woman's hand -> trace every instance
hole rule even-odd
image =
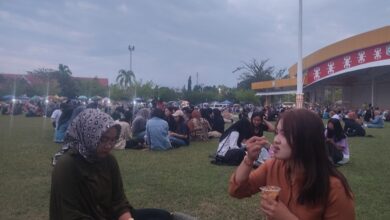
[[[285,204],[279,201],[277,201],[272,198],[266,196],[262,196],[260,207],[263,213],[267,215],[270,219],[275,220],[287,220],[285,219],[294,220],[298,220],[298,218],[292,213],[290,211],[285,205]]]
[[[245,142],[246,145],[247,155],[249,159],[254,161],[257,160],[258,157],[260,153],[262,147],[265,146],[269,145],[269,143],[265,137],[263,136],[261,137],[253,136]]]
[[[128,220],[133,219],[130,213],[131,212],[126,212],[122,214],[118,219],[119,220]]]

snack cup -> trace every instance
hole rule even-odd
[[[281,188],[277,186],[272,186],[268,185],[266,186],[260,187],[261,192],[264,197],[269,198],[276,200],[278,196],[281,189]]]

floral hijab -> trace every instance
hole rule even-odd
[[[98,160],[97,155],[97,148],[99,144],[101,136],[112,126],[117,126],[112,118],[107,114],[96,109],[84,109],[78,116],[74,118],[69,126],[65,137],[64,144],[61,151],[62,152],[59,156],[68,150],[71,149],[77,152],[85,158],[89,162],[95,162]],[[120,131],[120,125],[119,128]]]

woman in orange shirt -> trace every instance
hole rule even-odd
[[[272,147],[274,158],[267,161],[257,169],[253,170],[252,165],[257,158],[262,147],[267,145],[268,141],[263,137],[253,137],[247,141],[247,154],[244,159],[230,179],[229,192],[231,196],[239,198],[248,197],[260,191],[259,187],[267,185],[279,186],[281,190],[277,200],[262,195],[260,206],[262,212],[266,214],[268,218],[274,220],[294,219],[316,220],[320,219],[333,220],[355,220],[354,202],[353,195],[345,177],[334,167],[328,157],[325,145],[324,128],[322,120],[314,113],[305,109],[295,109],[284,112],[278,122]]]

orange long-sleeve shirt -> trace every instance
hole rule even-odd
[[[267,185],[273,185],[281,187],[281,190],[279,196],[279,201],[283,202],[293,214],[297,216],[301,220],[317,220],[321,219],[328,220],[354,220],[355,218],[354,201],[348,197],[340,180],[335,177],[330,177],[330,192],[326,206],[318,205],[312,206],[299,204],[297,201],[299,191],[299,187],[302,183],[303,176],[296,178],[293,183],[286,178],[286,166],[284,161],[275,159],[271,159],[255,170],[251,172],[247,181],[238,184],[235,180],[235,172],[231,177],[229,187],[229,192],[231,196],[238,198],[250,197],[252,195],[260,191],[259,187]]]

